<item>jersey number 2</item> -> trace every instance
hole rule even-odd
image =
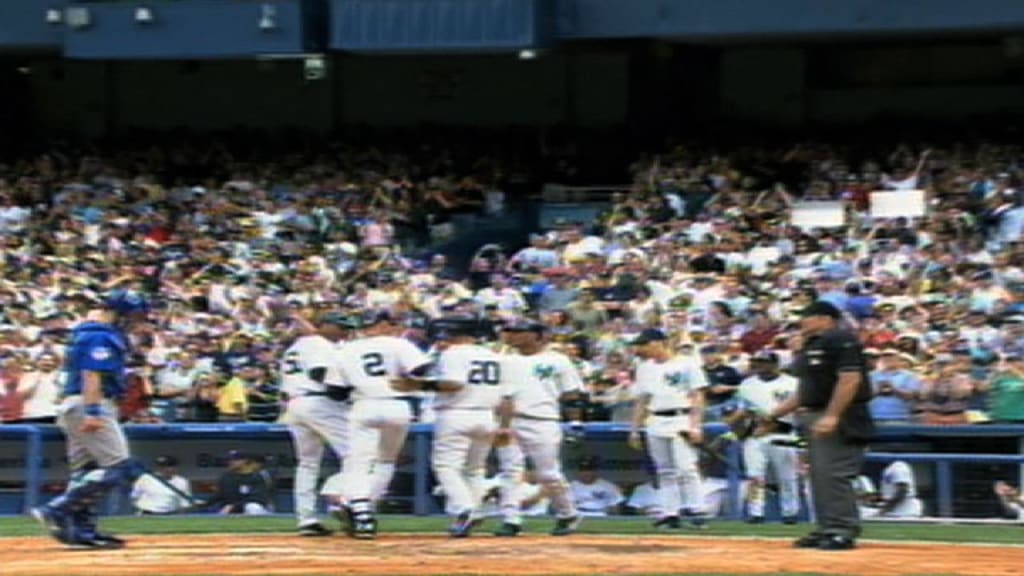
[[[386,375],[387,372],[384,366],[384,359],[381,353],[367,353],[362,356],[363,368],[365,373],[369,376],[374,377],[378,377]]]
[[[298,362],[299,356],[297,352],[290,352],[284,357],[283,363],[284,373],[290,375],[300,373],[303,371]]]
[[[498,363],[493,361],[472,361],[470,371],[468,377],[468,383],[474,385],[484,384],[489,385],[498,385],[500,378],[500,367]]]

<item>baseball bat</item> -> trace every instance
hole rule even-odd
[[[192,510],[205,507],[206,503],[195,498],[195,497],[173,485],[173,484],[147,468],[143,468],[143,473],[156,481],[176,495],[186,500],[189,504],[188,510]]]

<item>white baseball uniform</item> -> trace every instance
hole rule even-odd
[[[502,377],[501,357],[490,349],[473,344],[462,344],[449,347],[440,354],[437,364],[438,380],[446,382],[457,382],[463,386],[456,392],[436,392],[432,406],[436,413],[433,448],[433,468],[446,496],[446,510],[453,517],[467,512],[478,516],[483,496],[486,461],[498,425],[495,410],[504,396],[508,395],[508,385]]]
[[[752,481],[748,494],[748,512],[750,516],[763,517],[765,501],[764,487],[767,479],[769,464],[779,487],[780,505],[783,516],[795,516],[799,513],[798,456],[796,448],[772,444],[776,440],[794,440],[793,433],[774,433],[743,440],[743,453],[747,477]],[[798,381],[790,375],[779,374],[774,380],[765,380],[757,375],[750,376],[741,383],[736,395],[743,408],[760,415],[770,414],[778,405],[797,392]],[[780,419],[785,423],[793,425],[792,415]]]
[[[675,356],[665,361],[644,360],[637,366],[633,397],[638,399],[649,398],[648,415],[645,422],[646,442],[649,454],[654,463],[659,481],[658,491],[661,501],[661,512],[667,516],[675,516],[681,510],[691,514],[699,514],[703,507],[698,452],[680,435],[691,428],[690,410],[693,396],[707,386],[703,368],[696,360],[682,356]]]
[[[343,463],[344,483],[348,501],[365,500],[376,500],[385,494],[394,473],[395,461],[403,446],[412,417],[411,407],[403,395],[392,388],[391,381],[430,363],[429,357],[407,339],[391,336],[370,336],[348,342],[338,355],[343,381],[353,388],[353,401],[349,421],[349,455]]]
[[[888,518],[920,518],[923,514],[923,504],[917,496],[916,481],[911,467],[905,461],[897,460],[888,465],[884,470],[881,477],[880,495],[883,500],[890,500],[895,496],[899,485],[905,483],[909,487],[905,499],[884,515]],[[880,508],[861,508],[863,517],[879,517]]]
[[[298,461],[294,485],[295,510],[300,527],[317,523],[316,508],[318,482],[325,442],[329,445],[343,463],[348,447],[348,403],[332,400],[326,396],[327,387],[342,385],[341,375],[336,362],[339,346],[319,335],[301,336],[285,352],[280,363],[280,372],[282,376],[282,390],[289,398],[284,420],[292,437]],[[326,370],[324,382],[318,382],[310,377],[310,372],[318,369]]]
[[[529,457],[533,464],[537,482],[545,488],[550,497],[555,514],[560,518],[572,518],[578,514],[561,467],[560,447],[562,438],[560,397],[567,392],[583,392],[583,381],[571,360],[561,353],[546,350],[532,355],[513,354],[505,356],[502,364],[515,408],[512,427],[516,442],[498,450],[502,476],[504,481],[501,496],[504,521],[511,524],[521,524],[520,495],[517,490],[525,465],[525,458]]]

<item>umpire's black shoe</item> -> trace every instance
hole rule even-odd
[[[835,535],[826,535],[819,543],[817,547],[819,550],[828,551],[836,551],[851,550],[857,547],[854,540],[848,537]]]
[[[764,524],[766,519],[762,516],[750,516],[746,519],[746,523],[751,524]]]
[[[794,541],[792,545],[796,548],[818,548],[821,543],[826,539],[826,535],[816,532],[812,532]]]
[[[681,526],[680,518],[677,516],[666,516],[657,520],[653,523],[653,527],[659,529],[679,529]]]
[[[298,527],[298,535],[304,537],[321,537],[330,536],[333,532],[318,522],[311,524],[305,525]]]
[[[514,537],[519,535],[522,531],[522,525],[505,522],[504,521],[494,533],[494,536],[499,537]]]

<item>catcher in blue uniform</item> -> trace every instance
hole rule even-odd
[[[149,308],[144,297],[134,292],[116,289],[106,297],[101,308],[91,311],[86,320],[75,328],[66,355],[67,377],[57,421],[66,438],[70,477],[66,491],[46,504],[33,510],[32,515],[44,525],[55,539],[69,547],[77,549],[118,548],[125,546],[122,540],[98,531],[96,505],[111,489],[133,483],[144,471],[144,467],[130,456],[128,445],[117,418],[117,403],[125,391],[125,366],[129,351],[124,331],[134,320],[144,316]]]

